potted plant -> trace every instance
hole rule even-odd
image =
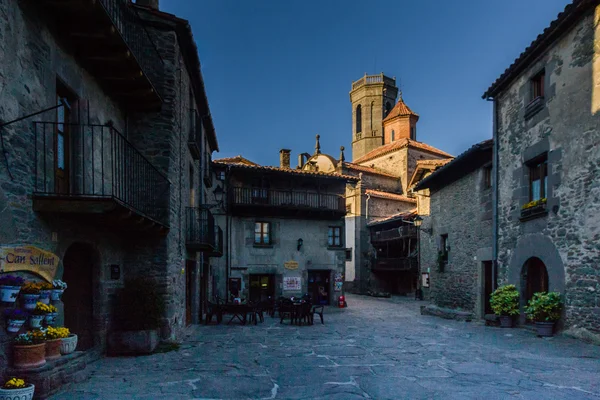
[[[10,332],[15,333],[19,331],[27,319],[27,313],[26,313],[20,309],[9,309],[5,311],[5,315],[7,320],[7,331]]]
[[[35,309],[32,310],[29,322],[30,327],[34,329],[38,329],[42,327],[42,323],[45,319],[50,310],[49,306],[43,303],[39,302],[36,305]]]
[[[46,347],[45,356],[46,360],[53,360],[59,358],[61,355],[61,350],[62,338],[68,336],[69,332],[63,328],[55,328],[50,326],[46,329],[45,333],[46,337]]]
[[[60,352],[64,355],[69,354],[74,352],[77,346],[78,338],[77,334],[70,333],[69,329],[64,327],[56,328],[60,333],[61,337],[61,345]]]
[[[61,296],[67,288],[67,283],[61,280],[53,280],[52,285],[53,287],[51,295],[51,300],[54,301],[60,301]]]
[[[9,275],[4,276],[0,277],[0,299],[2,302],[13,303],[15,302],[19,293],[24,282],[23,278],[17,276]]]
[[[108,336],[109,351],[113,354],[143,354],[152,353],[158,344],[158,329],[164,314],[165,306],[156,284],[149,279],[139,278],[126,281],[125,287],[118,292],[113,303],[114,309],[114,314],[113,328]]]
[[[498,288],[491,294],[490,304],[493,311],[500,319],[501,327],[505,328],[509,328],[513,326],[513,317],[519,314],[519,293],[514,285],[506,285]]]
[[[33,398],[35,387],[33,384],[28,383],[23,379],[18,378],[14,377],[5,382],[0,388],[0,400],[30,400]]]
[[[28,310],[34,310],[37,302],[40,297],[40,284],[33,282],[26,282],[21,288],[21,292],[20,292],[23,303],[23,307]]]
[[[53,286],[51,283],[43,282],[39,284],[40,288],[40,296],[39,301],[45,304],[49,304],[51,295],[52,294]]]
[[[37,330],[21,334],[15,337],[13,347],[13,364],[15,368],[24,368],[24,369],[40,367],[46,363],[45,356],[45,333],[41,330]]]
[[[538,336],[545,337],[552,336],[554,328],[555,322],[559,320],[561,316],[562,306],[562,301],[560,293],[556,292],[536,292],[529,301],[525,310],[527,316],[530,320],[534,321],[538,332]]]
[[[46,325],[50,326],[54,326],[55,320],[58,315],[58,311],[56,307],[52,305],[45,305],[46,314],[45,315],[45,321]]]

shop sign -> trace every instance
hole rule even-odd
[[[284,277],[283,280],[283,290],[286,291],[300,291],[301,289],[301,278],[299,277]]]
[[[298,269],[299,265],[300,264],[296,261],[286,261],[288,262],[284,262],[284,267],[289,270],[294,270]]]
[[[57,270],[59,262],[59,257],[52,253],[33,246],[24,246],[20,247],[0,247],[0,272],[10,272],[25,271],[34,273],[40,276],[49,282],[54,280]]]

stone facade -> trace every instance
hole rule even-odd
[[[556,23],[544,33],[557,35],[551,46],[537,44],[528,51],[537,51],[535,63],[530,63],[512,76],[510,81],[485,94],[494,98],[497,117],[496,131],[498,168],[498,279],[500,284],[512,283],[521,288],[523,302],[528,278],[525,263],[535,257],[546,266],[548,290],[563,293],[566,304],[564,326],[571,328],[580,328],[598,332],[600,328],[600,281],[598,233],[600,203],[597,197],[597,183],[600,177],[598,140],[600,98],[598,91],[600,58],[598,52],[600,31],[598,25],[599,8],[591,3],[577,7],[585,12],[573,20],[574,6],[560,18],[572,18],[558,34]],[[545,209],[534,218],[522,218],[522,207],[531,200],[529,184],[532,165],[540,160],[547,162],[547,184]],[[544,90],[540,99],[534,99],[532,85],[540,73]]]
[[[169,233],[149,230],[133,234],[118,226],[108,223],[100,224],[88,215],[57,212],[34,212],[34,192],[39,191],[40,182],[49,182],[49,187],[55,187],[52,179],[36,178],[42,164],[36,164],[34,156],[47,153],[54,158],[53,151],[39,147],[41,142],[33,122],[55,123],[58,114],[53,110],[1,128],[8,161],[0,172],[0,242],[4,246],[32,245],[55,253],[61,259],[56,278],[63,278],[66,271],[62,262],[74,245],[84,250],[89,260],[92,306],[93,348],[103,350],[111,323],[111,299],[116,290],[123,287],[125,279],[140,276],[155,279],[167,305],[161,331],[163,339],[176,339],[186,324],[185,309],[186,292],[184,268],[186,259],[200,260],[200,254],[185,251],[185,206],[201,204],[200,196],[196,196],[195,204],[190,204],[190,192],[203,193],[201,164],[191,155],[188,145],[190,126],[190,110],[201,108],[206,101],[205,93],[198,91],[191,82],[200,72],[192,68],[176,30],[176,22],[155,10],[140,10],[146,19],[153,19],[153,26],[148,28],[160,55],[155,61],[157,73],[148,75],[163,98],[162,110],[133,112],[111,94],[68,48],[52,29],[52,18],[38,3],[3,0],[0,4],[0,59],[6,60],[0,64],[0,121],[10,121],[57,104],[57,84],[67,87],[77,99],[72,105],[71,122],[79,126],[111,126],[118,130],[170,183],[170,191],[159,192],[165,188],[133,186],[145,196],[158,196],[158,202],[167,205],[165,217]],[[71,191],[82,176],[75,175],[77,164],[91,155],[107,154],[111,144],[103,138],[90,140],[85,129],[73,131],[71,158],[73,171]],[[83,171],[88,178],[105,179],[107,186],[116,185],[116,172],[98,162]],[[0,328],[0,376],[10,361],[9,342],[12,337]],[[214,139],[204,148],[209,155],[215,148]],[[118,277],[111,274],[111,266],[118,266],[121,272]],[[149,227],[154,224],[145,219],[144,224]],[[79,282],[68,282],[70,289]],[[209,133],[202,131],[204,142]],[[72,309],[65,302],[64,309]]]

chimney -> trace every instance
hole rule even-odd
[[[291,150],[287,149],[281,149],[280,152],[280,168],[283,169],[290,169],[290,156]]]
[[[159,0],[136,0],[136,4],[138,5],[147,7],[155,10],[159,10]]]

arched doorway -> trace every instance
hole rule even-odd
[[[62,298],[64,305],[64,314],[65,326],[69,328],[71,332],[78,335],[77,350],[86,350],[94,346],[93,323],[93,297],[94,293],[93,278],[95,251],[91,245],[83,243],[74,243],[67,250],[63,259],[63,266],[64,268],[63,279],[68,285],[68,289],[63,294]]]
[[[538,257],[532,257],[527,260],[523,266],[521,275],[522,283],[522,294],[525,305],[532,298],[534,293],[541,292],[548,292],[548,273],[545,264]]]

